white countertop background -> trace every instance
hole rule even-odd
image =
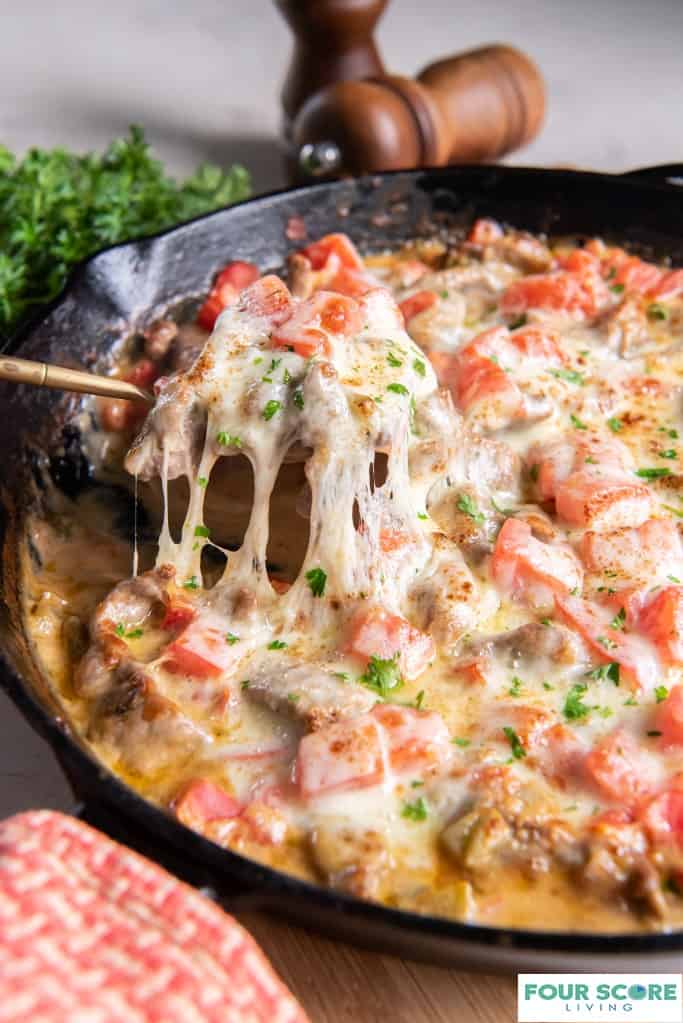
[[[155,150],[175,173],[185,173],[201,161],[242,162],[251,170],[256,192],[284,185],[276,140],[280,116],[278,93],[290,53],[289,33],[270,0],[34,0],[0,0],[0,142],[19,152],[31,145],[98,149],[133,122],[142,123]],[[509,162],[555,166],[567,165],[613,171],[683,159],[683,0],[418,0],[393,0],[379,27],[378,40],[388,68],[411,74],[435,58],[489,42],[507,42],[528,50],[540,66],[548,84],[548,117],[539,139]],[[73,801],[50,751],[27,726],[6,697],[0,693],[0,816],[36,806],[69,808]]]

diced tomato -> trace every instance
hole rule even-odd
[[[652,299],[666,300],[680,297],[683,293],[683,269],[676,269],[664,273],[659,281],[649,294]]]
[[[654,501],[650,489],[645,485],[618,471],[609,472],[590,464],[581,470],[574,472],[558,486],[556,493],[556,508],[558,516],[570,526],[587,527],[600,531],[639,526],[649,518],[654,510]]]
[[[427,356],[435,372],[440,385],[447,388],[455,395],[458,373],[458,363],[456,353],[437,350],[430,350],[425,353]]]
[[[503,294],[500,304],[501,312],[507,316],[518,316],[533,309],[563,312],[576,317],[594,317],[609,298],[609,293],[601,278],[561,271],[548,274],[524,276],[510,284]]]
[[[435,291],[427,290],[421,290],[408,297],[398,304],[406,324],[415,316],[436,304],[438,300],[438,296]]]
[[[544,730],[530,748],[532,754],[542,773],[563,788],[581,776],[586,752],[584,744],[574,731],[561,722]]]
[[[259,277],[258,268],[253,264],[242,261],[233,261],[225,266],[216,277],[210,293],[198,312],[197,321],[204,329],[212,331],[216,320],[222,311],[237,300],[240,291],[256,281]]]
[[[662,744],[666,746],[683,746],[683,684],[674,685],[665,700],[657,706],[655,716],[655,728],[662,733]]]
[[[662,276],[662,271],[657,267],[638,258],[632,256],[620,263],[616,273],[610,281],[612,285],[622,285],[626,291],[637,292],[643,294],[656,287]]]
[[[505,327],[494,327],[478,335],[455,354],[455,373],[452,388],[458,405],[465,411],[469,411],[481,401],[495,399],[498,406],[504,406],[506,414],[513,418],[523,415],[523,398],[519,389],[500,363],[501,354],[510,334]]]
[[[228,820],[238,817],[242,811],[242,805],[219,786],[207,779],[196,779],[187,783],[176,796],[173,807],[176,816],[184,825],[201,832],[206,824],[216,820]]]
[[[536,326],[526,326],[511,333],[509,339],[510,344],[515,348],[527,359],[536,359],[548,366],[561,365],[567,361],[562,349],[559,335],[556,331]]]
[[[598,740],[599,741],[585,758],[584,769],[587,780],[605,798],[631,806],[652,792],[656,782],[653,763],[647,754],[630,734],[621,728]]]
[[[362,313],[359,305],[353,298],[325,291],[318,291],[309,299],[299,304],[290,318],[285,321],[273,335],[271,342],[275,347],[291,348],[305,359],[321,353],[329,357],[332,353],[331,336],[346,337],[358,331],[362,325]]]
[[[601,268],[600,259],[592,252],[585,248],[577,248],[572,250],[569,254],[560,260],[562,268],[566,270],[581,274],[592,273],[600,273]]]
[[[293,310],[293,302],[291,294],[285,283],[275,275],[271,274],[259,279],[241,293],[241,306],[249,313],[267,318],[273,326],[278,327],[291,317]]]
[[[588,531],[583,535],[580,546],[580,554],[588,571],[605,575],[622,585],[630,580],[647,580],[652,586],[663,567],[670,574],[683,573],[683,549],[677,528],[670,519],[653,518],[634,528],[623,528],[607,532]]]
[[[304,736],[300,743],[296,763],[295,774],[302,796],[309,798],[337,791],[356,789],[375,785],[382,780],[385,768],[380,724],[367,713],[352,720],[336,722]]]
[[[425,711],[384,703],[374,707],[371,714],[381,725],[387,741],[391,768],[399,773],[411,770],[425,769],[436,764],[445,763],[452,755],[452,747],[449,733],[444,721],[438,713]]]
[[[177,631],[184,628],[196,617],[197,613],[196,609],[187,603],[181,602],[171,602],[166,606],[164,618],[161,623],[161,628],[170,631]]]
[[[164,664],[168,669],[180,673],[184,673],[199,679],[214,678],[230,671],[241,657],[239,645],[230,644],[227,638],[229,631],[228,623],[222,616],[210,611],[205,611],[198,614],[167,649]]]
[[[672,788],[656,796],[645,805],[639,814],[639,818],[645,827],[651,840],[658,844],[674,844],[680,848],[683,847],[683,790]]]
[[[554,499],[559,486],[575,471],[590,466],[592,471],[603,470],[622,471],[632,467],[633,461],[629,450],[615,438],[587,434],[579,436],[572,435],[547,443],[537,443],[530,448],[526,458],[527,463],[533,471],[536,493],[541,501]]]
[[[341,266],[352,270],[364,270],[363,262],[356,248],[348,236],[342,233],[333,233],[323,237],[304,248],[301,252],[310,262],[313,270],[320,270],[325,266],[331,255],[336,256]]]
[[[132,383],[141,388],[146,389],[150,388],[159,375],[159,369],[158,365],[148,359],[144,358],[134,364],[123,379]]]
[[[656,592],[645,602],[638,617],[637,628],[654,643],[662,660],[667,664],[683,666],[683,586],[671,585]],[[661,553],[663,560],[667,557],[665,548]]]
[[[347,647],[349,652],[366,662],[373,656],[386,660],[398,655],[402,673],[409,679],[418,677],[435,654],[434,644],[430,636],[414,627],[404,618],[390,613],[381,607],[375,605],[367,608],[362,607],[354,615],[350,623]]]
[[[491,218],[479,218],[474,223],[467,237],[468,242],[474,245],[481,246],[485,246],[493,244],[504,237],[504,232],[500,224]]]
[[[566,594],[582,586],[583,574],[578,560],[568,545],[545,543],[535,538],[528,523],[511,517],[506,519],[499,533],[494,550],[491,565],[493,580],[503,591],[536,606],[544,606],[553,601],[554,594]]]
[[[620,678],[649,692],[657,683],[660,676],[660,667],[651,646],[642,638],[631,633],[625,634],[620,628],[613,628],[611,624],[613,616],[605,609],[580,598],[566,595],[555,597],[556,609],[561,618],[579,633],[602,663],[616,662],[620,665]]]

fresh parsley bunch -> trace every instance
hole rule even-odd
[[[248,197],[250,186],[248,172],[238,165],[225,170],[203,163],[191,177],[180,183],[167,176],[161,163],[151,156],[141,128],[132,125],[128,137],[114,140],[103,154],[75,155],[63,149],[45,150],[31,149],[20,162],[5,146],[0,146],[0,334],[9,332],[32,306],[51,300],[63,286],[73,265],[104,246],[150,234],[191,218]]]

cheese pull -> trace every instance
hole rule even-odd
[[[309,97],[294,120],[292,131],[293,155],[299,177],[318,177],[495,160],[532,140],[538,132],[544,115],[545,97],[542,75],[528,56],[510,46],[492,45],[437,61],[427,66],[415,79],[394,74],[377,74],[363,80],[335,82]]]

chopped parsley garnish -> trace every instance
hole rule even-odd
[[[570,416],[570,420],[572,424],[576,429],[581,430],[586,430],[589,428],[579,417],[572,413]]]
[[[658,453],[660,457],[671,460],[676,458],[677,454],[676,450],[671,448],[672,449],[660,450]]]
[[[384,659],[374,656],[370,657],[366,671],[359,678],[360,683],[377,693],[382,699],[386,699],[391,692],[399,689],[403,686],[403,682],[398,663],[398,654],[389,659]]]
[[[610,638],[606,636],[598,636],[596,641],[606,649],[614,649],[617,645],[615,641]]]
[[[427,805],[423,797],[419,797],[414,803],[404,803],[401,813],[401,816],[406,819],[418,822],[424,821],[428,815]]]
[[[387,386],[386,390],[404,396],[408,396],[410,392],[403,384],[397,383],[392,383]]]
[[[426,373],[426,365],[424,361],[416,357],[413,361],[413,369],[422,377],[424,377]]]
[[[663,504],[662,507],[667,510],[671,512],[680,518],[683,518],[683,509],[679,509],[667,504]],[[678,582],[680,580],[673,579],[672,581]],[[671,576],[667,578],[672,578]]]
[[[449,291],[444,289],[445,290],[441,290],[439,294],[442,299],[447,299],[449,296]]]
[[[199,537],[210,538],[210,532],[209,528],[204,525],[196,525],[194,532],[194,536]]]
[[[139,627],[127,630],[123,623],[117,623],[115,630],[116,635],[123,638],[132,639],[140,638],[144,633],[143,629]]]
[[[522,680],[517,676],[513,676],[511,681],[511,685],[508,691],[510,696],[517,697],[521,694],[521,691],[523,684]]]
[[[240,448],[242,447],[242,439],[238,436],[229,434],[224,431],[220,431],[217,435],[216,439],[218,444],[222,446]]]
[[[326,588],[327,575],[325,571],[319,567],[310,569],[305,576],[310,589],[314,597],[322,597]]]
[[[635,471],[635,475],[644,479],[656,479],[665,477],[671,475],[671,470],[667,467],[647,467],[638,469]]]
[[[607,424],[611,431],[615,433],[620,432],[623,428],[623,424],[619,418],[615,417],[612,417],[607,420]]]
[[[283,381],[285,384],[289,384],[291,382],[292,378],[290,371],[286,368],[285,367],[283,374]]]
[[[546,681],[545,682],[544,680],[543,685],[544,690],[549,691],[553,691],[555,687]]]
[[[397,368],[403,365],[402,360],[398,359],[393,352],[389,352],[387,356],[387,360],[388,364],[392,367]]]
[[[470,495],[463,493],[458,498],[456,505],[457,509],[465,514],[472,519],[475,523],[480,524],[485,521],[485,516],[480,512],[476,503]]]
[[[538,480],[540,468],[538,462],[529,467],[529,476],[532,482],[537,482]]]
[[[304,399],[303,392],[300,388],[295,390],[292,397],[293,404],[301,411],[304,407]]]
[[[466,748],[471,745],[471,740],[467,738],[463,737],[456,737],[451,740],[453,744],[454,744],[461,748]]]
[[[584,375],[575,370],[567,369],[556,369],[550,371],[553,376],[578,386],[583,386],[585,382]]]
[[[289,645],[285,642],[280,640],[274,640],[267,644],[267,649],[272,650],[280,650],[284,649]]]
[[[620,665],[616,662],[611,662],[601,665],[593,669],[587,673],[587,677],[599,681],[608,680],[613,682],[615,686],[619,686],[620,682]]]
[[[654,320],[666,320],[668,315],[666,308],[658,303],[651,303],[647,308],[647,313],[648,317]]]
[[[206,488],[206,487],[208,483],[208,478],[203,476],[199,476],[197,480],[197,485],[201,488]]]
[[[350,677],[348,673],[341,671],[336,671],[332,673],[334,677],[338,678],[344,682],[348,682]]]
[[[490,502],[493,508],[498,514],[502,515],[507,518],[513,516],[515,513],[515,508],[510,508],[500,507],[491,495]]]
[[[267,421],[271,420],[276,413],[281,409],[281,402],[274,399],[270,399],[263,408],[262,415],[263,419]]]
[[[414,706],[416,710],[421,710],[423,706],[425,695],[425,690],[420,690],[417,695],[414,702]]]
[[[669,694],[669,691],[667,687],[663,685],[658,685],[660,686],[655,687],[654,692],[656,702],[660,703],[666,700]]]
[[[418,519],[423,520],[428,520],[428,516],[426,513],[422,512],[418,512],[417,515]]]
[[[510,744],[512,755],[514,759],[523,759],[526,755],[526,751],[515,729],[510,726],[503,726],[503,731]]]
[[[625,285],[622,283],[616,283],[618,284],[611,285],[610,288],[611,291],[616,294],[622,294],[625,289]]]
[[[623,706],[637,706],[639,705],[637,700],[631,695],[628,699],[624,701]]]
[[[197,580],[197,577],[193,575],[187,580],[182,584],[183,588],[190,590],[195,590],[199,588],[199,584]]]
[[[227,633],[226,638],[225,636],[226,641],[229,645],[233,645],[238,642],[239,642],[240,638],[238,635],[231,633]]]
[[[289,693],[287,697],[288,701],[294,704],[298,703],[300,699],[300,694],[294,693]]]
[[[248,689],[250,685],[250,681],[249,679],[245,679],[240,682],[240,687],[243,691],[244,690]]]
[[[522,314],[510,323],[509,327],[510,331],[526,325],[527,321],[527,317],[526,314]]]
[[[590,713],[590,708],[581,701],[588,688],[586,684],[576,683],[569,691],[566,697],[563,709],[564,716],[569,720],[580,720],[586,717]]]
[[[681,581],[679,578],[671,574],[669,574],[668,576],[667,574],[667,579],[675,584],[679,584],[680,586]]]
[[[416,788],[423,787],[424,783],[424,781],[417,779],[412,781],[411,782],[411,788]]]
[[[626,617],[626,613],[624,607],[621,607],[619,611],[613,618],[610,622],[610,626],[612,629],[619,630],[623,629],[625,623]]]

